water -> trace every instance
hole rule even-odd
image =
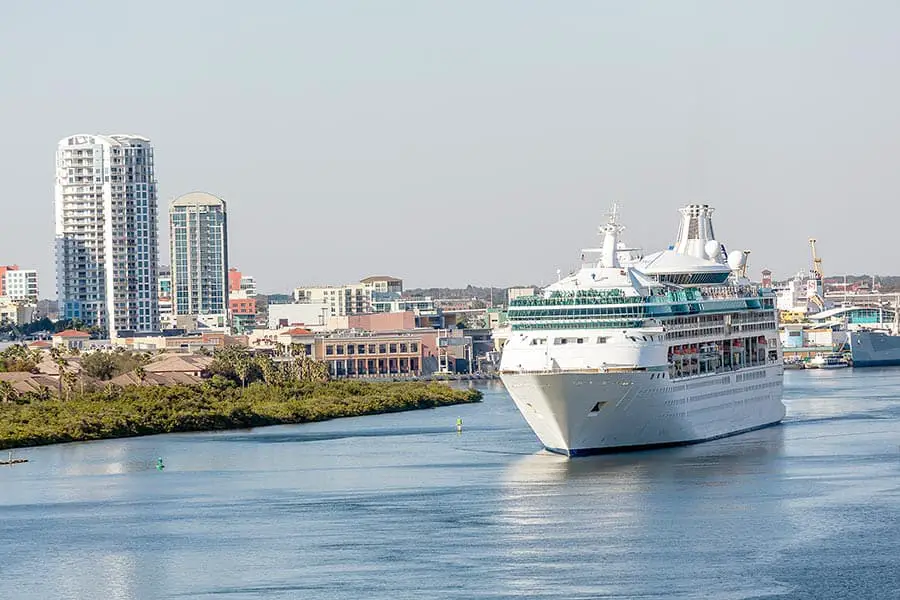
[[[483,404],[237,432],[172,435],[65,445],[19,451],[29,464],[0,468],[0,599],[136,598],[313,599],[417,598],[900,598],[900,369],[847,370],[786,373],[787,420],[782,426],[690,447],[570,460],[544,453],[499,384],[488,385]],[[456,417],[464,418],[464,433],[455,433]],[[156,470],[156,458],[164,457],[165,471]]]

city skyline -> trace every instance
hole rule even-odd
[[[892,80],[898,43],[892,31],[900,6],[873,1],[864,12],[842,3],[573,3],[560,7],[527,2],[478,6],[476,13],[441,4],[403,4],[402,12],[351,2],[337,6],[270,2],[266,10],[237,10],[237,3],[177,5],[163,0],[147,11],[95,1],[61,9],[49,20],[37,5],[6,6],[0,27],[6,82],[13,93],[0,100],[14,143],[0,148],[0,162],[8,167],[4,203],[17,210],[18,226],[0,238],[2,260],[35,267],[42,275],[45,297],[51,297],[52,221],[47,167],[54,142],[74,131],[135,131],[150,138],[159,149],[160,202],[199,188],[228,199],[232,218],[231,255],[257,277],[263,292],[284,292],[298,285],[352,281],[371,273],[391,272],[415,287],[547,283],[576,264],[582,247],[595,245],[594,231],[613,200],[621,203],[626,242],[652,252],[674,241],[678,207],[695,201],[715,206],[716,229],[729,248],[750,249],[750,273],[769,267],[779,279],[811,266],[806,239],[817,237],[826,273],[894,274],[895,268],[879,242],[891,238],[900,178],[893,165],[900,125],[893,113],[900,91]],[[107,55],[105,48],[169,40],[147,57],[140,78],[88,84],[57,65],[74,31],[91,30],[111,14],[123,21],[96,39],[79,38],[81,51]],[[133,66],[127,53],[108,55],[107,73],[126,73]],[[165,224],[157,222],[164,256],[168,247]]]

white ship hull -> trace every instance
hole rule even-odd
[[[570,456],[662,446],[695,443],[741,433],[779,423],[786,413],[782,401],[783,367],[779,364],[672,380],[664,376],[662,372],[641,371],[623,372],[598,372],[582,371],[531,373],[503,373],[501,378],[523,416],[548,450]]]

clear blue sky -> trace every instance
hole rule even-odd
[[[231,263],[256,276],[262,291],[286,290],[298,284],[351,282],[372,273],[397,275],[413,286],[548,282],[577,262],[580,247],[595,245],[595,228],[613,200],[622,203],[627,241],[650,250],[667,245],[675,235],[678,206],[695,200],[717,206],[716,232],[730,249],[750,248],[753,272],[769,266],[781,277],[810,265],[807,237],[817,236],[826,272],[900,273],[894,259],[900,185],[900,35],[900,2],[766,1],[730,2],[324,1],[51,2],[0,2],[0,105],[3,233],[0,237],[0,260],[40,269],[44,296],[53,296],[53,155],[58,139],[74,133],[136,133],[155,142],[162,216],[174,196],[197,189],[217,194],[229,202]],[[165,220],[161,222],[161,254],[168,255]]]

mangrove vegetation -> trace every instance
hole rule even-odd
[[[325,363],[302,355],[276,360],[266,355],[254,355],[245,349],[227,348],[216,352],[204,378],[194,385],[114,385],[109,378],[130,368],[142,383],[149,356],[127,353],[94,354],[79,358],[83,370],[76,376],[66,356],[54,351],[53,360],[61,368],[57,390],[45,385],[38,390],[20,391],[7,381],[0,381],[0,449],[79,441],[179,432],[236,429],[269,425],[304,423],[336,418],[429,408],[480,401],[481,393],[476,390],[455,389],[439,382],[370,382],[355,380],[330,380]],[[0,371],[33,371],[40,359],[36,353],[17,349],[0,356]]]

